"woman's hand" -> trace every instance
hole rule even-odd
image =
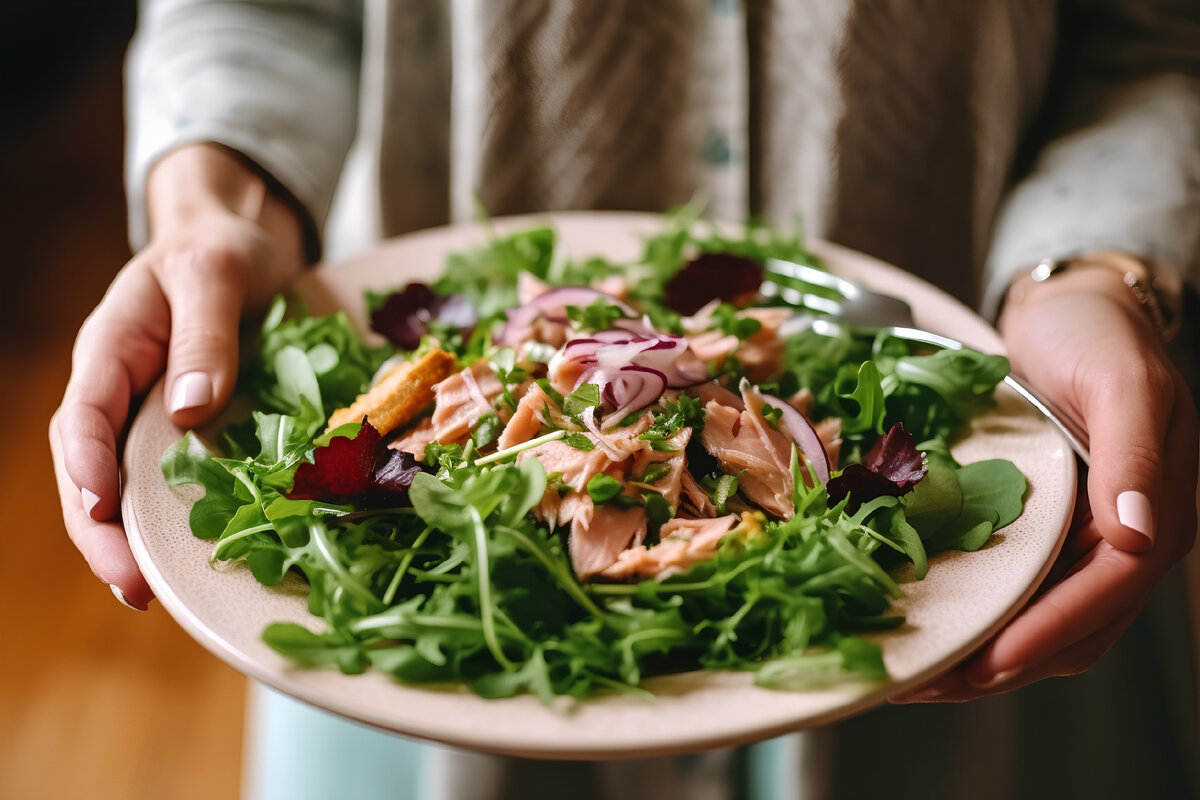
[[[119,452],[131,405],[166,371],[166,408],[175,424],[186,427],[205,423],[227,402],[236,380],[238,323],[244,311],[263,305],[298,273],[303,263],[301,226],[295,212],[267,189],[263,180],[235,156],[213,145],[192,145],[168,155],[154,169],[148,187],[152,242],[125,266],[79,332],[74,348],[72,374],[61,405],[51,422],[50,437],[66,530],[96,575],[126,604],[144,610],[153,596],[132,557],[120,518]]]
[[[1008,303],[999,324],[1014,368],[1066,412],[1083,421],[1090,437],[1091,466],[1064,549],[1038,596],[970,661],[931,684],[899,698],[895,702],[960,701],[1006,692],[1047,677],[1077,674],[1092,667],[1125,630],[1148,601],[1163,575],[1190,550],[1195,536],[1198,438],[1195,405],[1182,379],[1168,359],[1154,327],[1117,272],[1106,267],[1080,265],[1044,284],[1025,287],[1022,298]]]

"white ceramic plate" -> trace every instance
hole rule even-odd
[[[236,669],[286,694],[369,725],[467,748],[539,758],[613,758],[677,753],[750,742],[859,713],[950,668],[987,640],[1026,603],[1052,565],[1068,526],[1076,488],[1074,456],[1055,430],[1014,393],[1002,388],[997,409],[975,421],[970,434],[953,449],[962,463],[1000,456],[1017,463],[1030,485],[1023,515],[977,553],[948,553],[933,558],[926,580],[917,582],[903,570],[896,574],[907,594],[894,609],[908,618],[902,629],[877,635],[891,679],[881,685],[839,684],[809,692],[774,691],[753,687],[750,673],[697,672],[651,679],[644,685],[656,695],[652,701],[617,695],[544,707],[532,696],[485,701],[459,686],[407,686],[373,670],[359,676],[294,666],[263,644],[259,634],[270,621],[293,621],[317,629],[322,622],[306,613],[304,583],[292,577],[276,588],[263,587],[242,566],[209,566],[212,544],[192,537],[187,518],[195,493],[166,486],[159,469],[163,452],[183,434],[165,417],[160,386],[145,403],[130,432],[125,457],[123,512],[135,556],[163,606],[199,642]],[[362,289],[384,288],[437,274],[448,251],[483,243],[485,234],[475,225],[433,230],[398,238],[361,257],[311,272],[300,285],[316,313],[344,307],[361,326],[365,318]],[[840,247],[813,242],[813,247],[832,270],[910,300],[919,325],[994,352],[1001,347],[995,333],[968,309],[940,291],[892,267]],[[567,213],[499,221],[504,231],[548,220],[554,224],[569,252],[629,259],[640,251],[640,236],[656,229],[657,218],[641,214]]]

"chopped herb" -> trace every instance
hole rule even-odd
[[[593,440],[583,433],[568,433],[562,439],[563,442],[574,449],[585,451],[589,451],[595,449],[595,444]]]
[[[624,489],[623,484],[611,476],[600,472],[588,481],[586,488],[593,501],[598,504],[606,503],[621,494]]]
[[[497,414],[493,412],[488,412],[481,416],[472,432],[472,438],[477,448],[482,448],[496,441],[502,431],[504,426]]]
[[[760,410],[761,415],[775,429],[779,429],[779,422],[784,409],[772,406],[766,403],[764,403]]]
[[[637,438],[647,441],[660,441],[668,439],[687,426],[697,431],[703,427],[704,408],[700,400],[681,393],[676,400],[665,403],[661,411],[656,413],[650,428]]]
[[[598,298],[586,307],[567,306],[566,311],[568,318],[576,330],[585,331],[602,331],[612,329],[616,320],[625,318],[626,315],[622,309],[602,298]]]
[[[655,462],[648,465],[640,481],[649,484],[653,484],[671,472],[671,468],[667,463],[661,462]]]
[[[713,312],[710,330],[720,330],[726,334],[735,336],[740,340],[744,340],[761,330],[762,324],[759,320],[743,315],[733,306],[726,303],[720,303]]]
[[[577,417],[588,409],[600,405],[600,392],[597,384],[585,383],[577,388],[563,399],[561,405],[563,412],[572,417]]]
[[[710,499],[719,514],[725,514],[727,501],[738,492],[739,482],[737,476],[726,474],[704,476],[701,480],[702,486],[708,491]]]

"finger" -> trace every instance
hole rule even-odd
[[[1144,605],[1165,567],[1162,560],[1118,550],[1107,542],[1102,542],[1086,556],[1064,580],[1027,608],[1015,619],[968,665],[967,678],[975,687],[986,687],[1008,680],[1019,671],[1044,663],[1057,653],[1091,636]]]
[[[940,702],[964,702],[988,696],[1006,693],[1052,677],[1078,675],[1093,667],[1127,630],[1140,612],[1140,607],[1127,612],[1114,622],[1095,633],[1066,648],[1040,664],[999,676],[995,680],[984,686],[975,685],[969,678],[969,667],[961,666],[929,683],[891,699],[890,703],[901,704]]]
[[[242,257],[225,250],[193,248],[172,254],[164,260],[159,270],[160,280],[171,307],[172,317],[165,401],[173,421],[182,427],[192,427],[208,421],[229,399],[236,379],[238,323],[244,306],[248,270]]]
[[[1082,394],[1081,408],[1088,425],[1091,447],[1091,467],[1087,483],[1092,511],[1100,534],[1115,547],[1131,552],[1147,550],[1153,545],[1158,529],[1157,511],[1162,498],[1163,455],[1168,425],[1171,420],[1176,394],[1172,369],[1146,351],[1134,349],[1124,357],[1117,353],[1112,360],[1114,367],[1101,373],[1093,372]]]
[[[50,425],[50,443],[64,521],[68,534],[96,576],[112,587],[113,594],[126,605],[144,611],[154,596],[152,591],[140,572],[129,548],[124,529],[121,524],[114,522],[98,522],[91,517],[81,497],[81,493],[68,473],[64,462],[61,432],[57,414]]]
[[[83,326],[75,343],[71,379],[56,419],[57,437],[61,442],[61,460],[81,499],[82,508],[92,519],[105,520],[115,517],[119,509],[119,474],[117,444],[127,418],[131,397],[144,392],[164,367],[168,317],[164,299],[146,269],[133,265],[121,273],[104,300]],[[135,323],[124,315],[124,309],[140,308],[141,323]]]

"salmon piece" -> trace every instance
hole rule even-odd
[[[351,422],[359,422],[365,417],[383,436],[412,420],[435,399],[434,387],[447,378],[455,369],[455,358],[450,354],[436,348],[416,362],[406,362],[393,367],[366,393],[360,395],[351,406],[337,410],[330,415],[327,430]]]
[[[419,460],[423,460],[426,446],[437,439],[431,419],[427,417],[421,423],[407,431],[401,436],[389,443],[389,447],[396,450],[405,451],[410,453]]]
[[[679,511],[690,517],[701,518],[711,518],[716,517],[716,509],[706,491],[699,484],[686,468],[681,475],[681,487]]]
[[[465,441],[472,429],[485,414],[495,412],[494,403],[503,390],[502,384],[482,358],[468,368],[446,378],[435,386],[436,404],[431,420],[434,431],[434,440],[446,444]]]
[[[634,483],[633,485],[660,492],[673,509],[677,509],[681,501],[683,476],[687,473],[686,464],[685,449],[692,435],[692,428],[682,428],[666,440],[671,451],[656,450],[648,447],[636,454],[630,475],[639,478],[645,474],[647,468],[654,464],[665,463],[670,471],[652,483]]]
[[[807,418],[811,420],[816,400],[814,395],[809,388],[803,388],[787,399],[787,402],[800,413]]]
[[[527,335],[520,338],[551,345],[556,348],[562,347],[568,339],[569,329],[566,324],[550,320],[544,317],[540,317],[530,325]]]
[[[519,305],[525,305],[554,288],[549,284],[527,271],[521,270],[517,276],[517,293]]]
[[[518,464],[529,458],[535,458],[540,461],[547,474],[560,473],[563,483],[577,491],[586,491],[586,484],[596,475],[609,469],[612,463],[603,450],[598,448],[591,450],[580,450],[560,441],[552,441],[519,453],[516,459]]]
[[[790,468],[791,443],[785,435],[770,426],[758,410],[747,409],[740,411],[710,400],[706,405],[705,425],[701,433],[701,442],[707,451],[715,457],[724,471],[738,477],[740,491],[753,503],[767,513],[778,518],[788,519],[794,514],[793,484]]]
[[[660,528],[660,542],[648,548],[635,547],[619,553],[615,561],[599,573],[599,577],[619,581],[635,579],[662,578],[685,570],[693,565],[713,558],[721,541],[736,525],[739,516],[732,514],[714,519],[694,519],[674,518]]]
[[[735,409],[739,412],[744,409],[744,402],[739,395],[724,387],[714,380],[688,388],[685,392],[705,404],[714,401],[724,406]]]
[[[814,424],[814,428],[826,451],[830,465],[835,465],[839,463],[842,441],[840,437],[842,421],[836,417],[830,417]]]
[[[629,287],[628,283],[621,275],[611,275],[592,285],[595,289],[619,300],[623,302],[630,302]]]
[[[733,353],[738,349],[739,339],[735,336],[726,334],[720,330],[713,330],[687,336],[688,346],[692,353],[703,363],[717,362],[718,368]]]
[[[779,332],[782,324],[795,313],[790,309],[784,308],[753,308],[742,311],[741,316],[752,318],[760,322],[762,327],[743,342],[736,352],[736,356],[746,377],[757,384],[777,377],[782,370],[784,350],[787,344]]]
[[[615,563],[623,553],[642,544],[646,536],[648,521],[644,509],[638,505],[625,509],[609,505],[595,506],[589,495],[584,492],[578,500],[578,509],[571,518],[571,527],[568,549],[572,565],[578,577],[582,580],[590,579]]]
[[[527,441],[537,436],[543,424],[550,422],[545,416],[547,408],[555,409],[553,402],[540,387],[534,384],[525,393],[518,402],[517,406],[497,441],[497,449],[504,449]]]
[[[563,357],[561,351],[550,361],[547,378],[551,386],[556,391],[563,395],[569,394],[576,389],[582,377],[589,367],[579,362]]]
[[[653,489],[664,493],[672,504],[678,503],[680,479],[685,468],[682,448],[690,436],[690,429],[679,432],[670,440],[678,452],[654,451],[648,442],[637,438],[652,423],[652,415],[648,412],[631,425],[604,433],[602,446],[594,433],[583,433],[597,445],[592,450],[581,450],[557,440],[517,454],[517,463],[537,457],[547,474],[557,473],[569,490],[564,496],[554,487],[549,487],[532,514],[554,528],[570,523],[568,550],[574,568],[581,579],[586,579],[613,563],[622,550],[642,544],[649,524],[641,505],[624,509],[608,505],[596,506],[587,491],[587,485],[597,474],[608,474],[629,486],[631,475],[642,476],[647,464],[662,461],[671,463],[671,471],[654,484]],[[509,425],[519,424],[525,432],[533,426],[523,421],[534,412],[521,410],[523,400]],[[530,403],[530,408],[536,408],[538,403]]]

